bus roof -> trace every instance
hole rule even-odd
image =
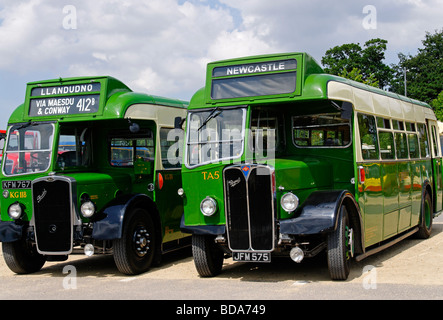
[[[212,62],[207,65],[206,82],[205,87],[196,92],[190,102],[189,109],[205,108],[205,107],[241,104],[272,103],[313,100],[337,99],[341,100],[335,91],[333,99],[330,95],[328,87],[330,82],[340,83],[344,87],[354,88],[386,97],[429,108],[428,104],[351,80],[325,73],[321,66],[308,53],[296,52],[291,53],[263,55],[239,58]]]
[[[159,105],[186,109],[188,103],[180,100],[134,92],[130,88],[120,81],[112,77],[106,76],[100,76],[98,77],[86,77],[64,78],[31,82],[27,84],[25,102],[14,110],[9,120],[9,123],[15,123],[33,121],[48,121],[52,120],[65,121],[81,121],[107,119],[124,118],[127,108],[134,104],[140,104]]]

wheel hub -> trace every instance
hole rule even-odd
[[[347,258],[347,259],[351,259],[349,258],[354,257],[354,234],[353,229],[346,226],[346,235],[345,233],[346,241],[346,246],[348,249],[347,254],[346,252]]]
[[[136,253],[139,257],[141,257],[145,256],[148,252],[150,248],[150,235],[144,227],[139,227],[135,230],[133,240]]]

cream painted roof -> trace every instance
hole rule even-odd
[[[159,126],[165,126],[169,127],[174,126],[174,121],[175,117],[186,117],[187,110],[184,108],[167,106],[151,104],[135,104],[130,106],[127,110],[125,114],[125,118],[151,120],[155,120]]]
[[[352,103],[354,110],[369,114],[402,120],[425,123],[425,119],[437,120],[436,119],[434,112],[429,108],[416,104],[384,95],[358,88],[348,84],[334,81],[330,81],[328,84],[328,98],[336,100],[345,101]]]

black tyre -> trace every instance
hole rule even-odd
[[[422,200],[420,216],[420,220],[419,229],[417,233],[416,232],[416,237],[420,239],[426,239],[430,237],[432,231],[433,213],[433,208],[432,201],[430,195],[426,192]]]
[[[328,235],[327,244],[327,257],[330,276],[332,280],[346,280],[350,272],[350,264],[353,253],[353,231],[349,224],[349,217],[345,206],[340,207],[340,214],[336,230]]]
[[[223,263],[224,255],[223,251],[217,246],[214,240],[214,236],[198,235],[192,235],[192,250],[195,266],[200,276],[205,277],[212,277],[217,275],[221,272]]]
[[[139,274],[148,271],[154,258],[156,244],[155,229],[151,216],[143,209],[136,208],[126,217],[123,227],[122,238],[114,241],[114,254],[113,254],[115,263],[120,272],[130,275]]]
[[[38,253],[35,246],[25,240],[20,240],[13,242],[2,243],[3,256],[7,266],[11,269],[10,270],[18,274],[26,274],[36,272],[40,270],[46,262],[46,257]]]

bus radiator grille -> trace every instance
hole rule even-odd
[[[72,230],[71,205],[70,184],[68,181],[58,180],[49,181],[41,180],[32,184],[33,208],[35,231],[37,246],[40,252],[49,254],[66,253],[72,251]]]
[[[234,166],[224,169],[224,181],[226,212],[226,221],[229,245],[231,250],[236,251],[254,250],[257,251],[272,251],[274,244],[274,223],[272,177],[272,172],[270,168],[265,166]]]

